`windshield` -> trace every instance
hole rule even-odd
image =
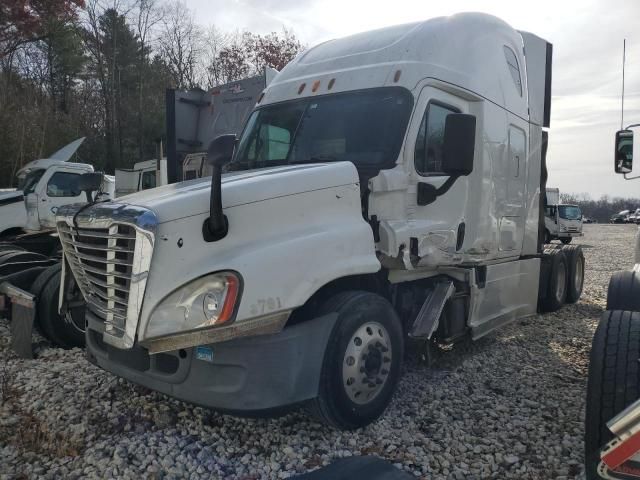
[[[308,98],[266,106],[253,112],[242,135],[234,160],[227,165],[227,170],[243,170],[288,164],[337,161],[351,161],[358,167],[380,168],[393,165],[399,152],[411,111],[413,101],[409,90],[397,87],[389,87]]]
[[[560,217],[567,220],[579,220],[581,217],[581,209],[577,206],[565,205],[561,205],[558,212]]]
[[[29,172],[26,176],[22,188],[25,195],[33,192],[38,182],[44,173],[46,169],[39,169]]]

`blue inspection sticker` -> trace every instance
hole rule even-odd
[[[213,349],[209,347],[202,346],[198,346],[197,348],[196,346],[196,358],[199,360],[209,362],[213,362]]]

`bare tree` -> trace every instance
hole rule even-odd
[[[138,161],[144,160],[143,156],[144,144],[144,115],[143,100],[145,88],[145,71],[144,67],[148,64],[148,60],[151,50],[152,37],[154,28],[160,24],[164,17],[165,9],[159,4],[158,0],[137,0],[134,10],[134,21],[135,29],[140,45],[138,69],[138,109],[137,113],[138,133]]]
[[[210,89],[225,82],[226,80],[220,60],[221,53],[230,46],[237,43],[239,35],[237,33],[233,34],[222,32],[213,25],[211,25],[205,35],[202,47],[202,63],[203,67],[200,76],[201,78],[200,83]]]
[[[169,4],[163,23],[163,30],[159,40],[159,47],[160,53],[171,74],[175,88],[193,88],[197,86],[197,71],[200,60],[202,41],[202,33],[200,28],[195,22],[192,12],[180,1]]]

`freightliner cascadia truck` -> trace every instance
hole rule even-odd
[[[585,260],[579,248],[544,248],[545,160],[551,96],[551,44],[529,33],[517,31],[497,18],[481,14],[460,14],[358,34],[318,45],[295,57],[264,90],[239,137],[224,135],[211,142],[207,155],[212,167],[212,178],[181,182],[90,206],[60,208],[57,219],[66,261],[86,300],[86,341],[89,360],[120,377],[189,402],[239,414],[271,411],[303,403],[324,422],[346,430],[367,425],[383,414],[397,386],[407,342],[425,345],[446,344],[468,337],[476,339],[509,322],[579,299]]]

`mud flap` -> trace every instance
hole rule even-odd
[[[35,295],[25,291],[7,282],[3,282],[0,286],[0,295],[4,295],[4,302],[8,299],[11,309],[10,320],[10,328],[11,336],[10,347],[19,357],[27,359],[33,359],[34,355],[32,343],[32,333],[36,310],[35,301]]]
[[[433,332],[437,329],[439,320],[446,302],[456,292],[452,280],[439,282],[434,289],[425,300],[410,330],[409,336],[413,338],[424,339],[430,339]]]
[[[598,467],[598,474],[603,478],[621,480],[640,479],[640,399],[621,412],[608,422],[607,426],[616,437],[602,448],[600,456],[601,461]]]

